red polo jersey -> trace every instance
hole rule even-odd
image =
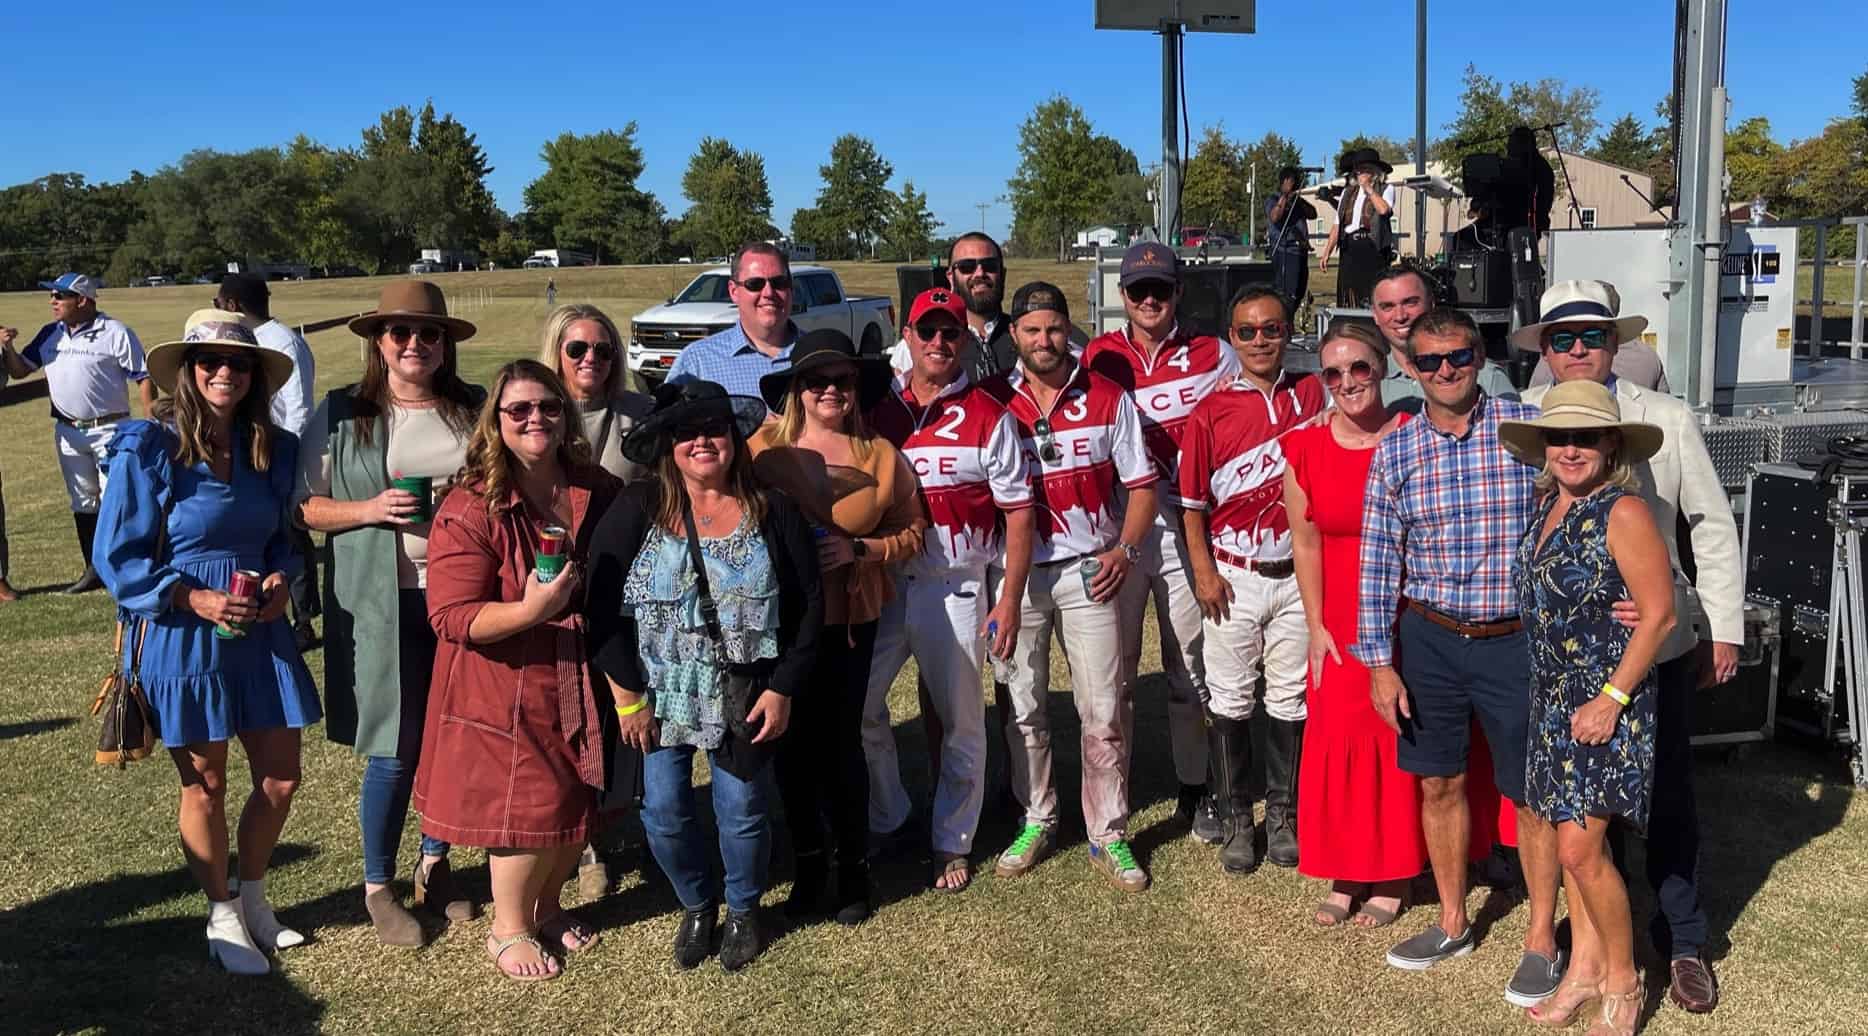
[[[1178,327],[1150,358],[1134,343],[1126,326],[1093,339],[1084,349],[1083,364],[1116,383],[1131,395],[1140,414],[1149,453],[1163,480],[1161,506],[1179,505],[1177,467],[1183,429],[1193,409],[1219,386],[1240,374],[1241,364],[1230,344],[1216,337],[1185,334]]]
[[[1290,531],[1282,493],[1286,461],[1278,440],[1289,431],[1311,423],[1328,405],[1327,395],[1317,377],[1284,373],[1269,394],[1243,378],[1204,399],[1191,413],[1182,436],[1178,478],[1183,508],[1210,512],[1209,537],[1213,546],[1238,556],[1258,560],[1279,560],[1291,557]]]

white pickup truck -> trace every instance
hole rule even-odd
[[[627,361],[630,369],[650,381],[661,381],[684,347],[736,324],[739,315],[728,293],[731,269],[723,266],[701,272],[680,294],[637,315],[630,323]],[[795,265],[791,268],[793,280],[792,319],[803,333],[831,326],[847,332],[862,355],[879,355],[898,338],[893,300],[879,296],[847,296],[835,271],[819,266]]]

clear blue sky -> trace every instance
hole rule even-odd
[[[15,43],[0,70],[0,185],[67,170],[101,181],[154,170],[196,147],[232,150],[284,143],[300,131],[326,144],[350,146],[384,108],[431,99],[474,131],[496,167],[490,183],[502,208],[520,209],[524,186],[541,171],[539,144],[562,131],[589,132],[637,121],[648,167],[643,182],[673,214],[685,209],[679,176],[702,135],[720,136],[765,155],[779,225],[814,199],[829,143],[844,131],[868,135],[902,178],[913,178],[949,231],[980,226],[976,203],[999,199],[1016,165],[1016,127],[1036,102],[1063,92],[1148,164],[1160,153],[1160,42],[1152,34],[1093,30],[1093,0],[1025,0],[944,6],[816,0],[781,3],[545,3],[366,4],[335,0],[308,5],[94,2],[77,6],[3,5],[0,36]],[[1413,5],[1397,0],[1305,4],[1260,0],[1256,36],[1190,35],[1188,99],[1194,129],[1221,119],[1231,135],[1254,138],[1272,129],[1297,139],[1309,164],[1326,165],[1340,138],[1359,132],[1413,136]],[[1628,110],[1646,118],[1669,85],[1673,5],[1662,0],[1572,0],[1562,5],[1433,0],[1429,28],[1429,135],[1450,119],[1465,64],[1507,81],[1556,76],[1601,90],[1603,123]],[[1856,0],[1807,0],[1793,5],[1733,2],[1727,68],[1735,120],[1764,114],[1782,141],[1810,136],[1847,109],[1850,79],[1868,68]],[[988,230],[1002,233],[1011,215],[999,201],[985,214]],[[1349,29],[1323,16],[1356,12]]]

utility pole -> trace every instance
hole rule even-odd
[[[992,204],[991,202],[984,202],[980,203],[975,203],[974,207],[980,211],[980,230],[983,234],[986,229],[986,214]]]
[[[1427,131],[1426,101],[1427,85],[1426,67],[1427,37],[1427,0],[1416,0],[1416,82],[1415,173],[1422,176],[1427,173],[1426,137]],[[1426,193],[1414,191],[1415,226],[1414,230],[1417,258],[1426,259]]]
[[[1180,218],[1180,147],[1178,122],[1179,44],[1182,37],[1182,26],[1174,22],[1163,22],[1161,26],[1163,74],[1162,147],[1161,195],[1157,202],[1158,239],[1173,245]]]

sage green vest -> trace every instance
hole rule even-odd
[[[396,532],[386,526],[362,526],[327,536],[324,599],[324,655],[327,735],[335,742],[352,746],[360,756],[396,757],[404,722],[423,723],[421,714],[404,716],[405,702],[400,678],[401,648]],[[371,499],[389,487],[386,458],[388,433],[386,417],[376,416],[368,444],[357,435],[354,385],[331,391],[326,398],[331,469],[331,498],[347,502]]]

